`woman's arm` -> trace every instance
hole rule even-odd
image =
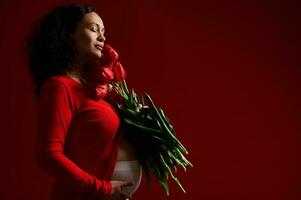
[[[66,86],[60,81],[52,79],[43,84],[39,98],[38,115],[39,118],[37,144],[37,162],[39,166],[57,179],[66,184],[71,186],[79,191],[91,193],[92,196],[107,196],[111,193],[112,187],[111,183],[106,181],[100,180],[96,177],[89,174],[80,168],[64,154],[64,145],[69,126],[71,122],[73,114],[72,100],[69,92]]]

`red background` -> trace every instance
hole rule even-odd
[[[84,1],[97,8],[105,23],[107,41],[118,51],[128,75],[128,84],[140,93],[144,91],[149,92],[157,104],[162,106],[175,126],[178,136],[191,153],[187,156],[195,166],[185,173],[181,170],[178,174],[188,194],[183,194],[172,182],[170,199],[209,200],[294,200],[301,199],[300,133],[300,76],[301,72],[297,52],[300,33],[300,23],[297,23],[299,8],[291,1],[216,1],[212,0],[194,1],[125,0],[111,1]],[[24,38],[28,33],[33,22],[56,5],[69,1],[15,1],[1,0],[0,25],[1,23],[0,42],[2,63],[1,74],[1,104],[2,117],[0,154],[1,158],[0,200],[46,200],[53,179],[38,167],[33,160],[34,137],[36,122],[36,109],[32,91],[33,83],[29,75],[23,52]],[[166,199],[157,181],[151,188],[144,181],[133,199]]]

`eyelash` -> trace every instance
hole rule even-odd
[[[96,32],[98,31],[94,28],[90,29],[94,32]]]
[[[91,31],[96,32],[97,32],[97,29],[93,28],[92,27]]]

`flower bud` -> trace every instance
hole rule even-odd
[[[126,77],[126,73],[120,62],[117,62],[113,67],[114,76],[114,80],[116,81],[120,81],[125,79]]]

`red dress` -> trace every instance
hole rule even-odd
[[[106,101],[102,98],[95,100],[89,97],[84,86],[77,82],[67,75],[54,76],[45,81],[41,87],[39,98],[39,125],[37,143],[37,161],[40,167],[56,178],[51,194],[51,199],[56,200],[76,200],[99,199],[110,194],[112,187],[109,181],[112,175],[116,163],[120,140],[121,141],[120,120],[114,108]]]

